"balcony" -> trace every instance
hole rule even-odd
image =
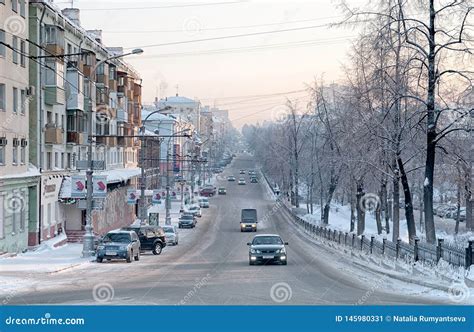
[[[85,133],[73,132],[67,132],[67,142],[68,144],[72,143],[73,144],[84,145],[85,139]]]
[[[89,78],[90,80],[92,73],[93,67],[90,65],[83,64],[85,65],[83,65],[83,69],[82,71],[85,77]]]
[[[113,79],[109,79],[109,87],[110,91],[115,91],[113,92],[117,91],[118,86],[117,85],[117,80]]]
[[[67,89],[67,97],[66,110],[79,110],[84,111],[84,92],[83,94],[84,79],[83,74],[79,72],[77,68],[71,67],[67,69],[67,79],[66,83]]]
[[[65,96],[65,90],[59,87],[55,86],[46,86],[45,89],[45,104],[50,105],[64,105],[66,97]]]
[[[57,127],[53,125],[47,125],[45,128],[45,143],[48,144],[63,144],[63,129],[59,127]]]
[[[119,137],[121,136],[117,137],[117,142],[118,146],[123,147],[131,147],[135,144],[133,144],[133,139],[130,137]]]
[[[96,79],[96,83],[103,86],[108,87],[109,85],[109,76],[105,74],[97,74]]]
[[[57,44],[47,44],[45,48],[46,48],[46,52],[50,55],[60,55],[64,54],[64,49],[61,45]],[[63,62],[64,60],[64,58],[60,56],[60,57],[57,58],[57,60]]]

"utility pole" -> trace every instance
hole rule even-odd
[[[88,121],[88,158],[87,162],[88,168],[86,172],[86,218],[85,233],[83,239],[83,249],[82,253],[83,257],[90,257],[94,255],[94,239],[92,222],[93,186],[92,182],[93,180],[93,161],[92,157],[93,149],[93,141],[92,129],[93,125],[92,112],[92,97],[89,101],[91,105]],[[134,55],[143,53],[143,49],[135,49],[130,52],[123,54],[111,56],[96,63],[92,70],[91,76],[95,82],[96,72],[99,67],[107,61],[124,57],[130,55]],[[93,85],[91,79],[90,83],[92,92]]]

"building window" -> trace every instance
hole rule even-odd
[[[51,152],[47,152],[46,154],[47,158],[46,159],[47,164],[46,167],[47,165],[46,169],[48,170],[51,170],[52,166],[52,154]]]
[[[26,65],[26,45],[24,40],[21,40],[20,43],[20,63],[22,67],[25,67]]]
[[[70,169],[71,167],[71,153],[67,153],[67,157],[66,164],[67,169]]]
[[[26,154],[26,147],[22,146],[20,149],[20,162],[23,166],[25,164]]]
[[[20,107],[20,111],[21,115],[25,115],[26,105],[26,92],[25,90],[21,90],[20,93],[20,103],[21,103]]]
[[[59,161],[58,154],[56,151],[54,157],[55,158],[54,162],[55,168],[59,168]]]
[[[13,146],[12,149],[12,163],[13,165],[17,165],[18,163],[18,148],[17,146]]]
[[[12,46],[13,50],[12,51],[12,55],[13,63],[18,64],[18,38],[17,36],[13,36],[12,39]]]
[[[0,30],[0,56],[6,57],[6,48],[4,44],[2,43],[5,43],[5,32],[4,30]]]
[[[64,169],[64,153],[61,153],[61,168]]]
[[[14,87],[13,90],[13,109],[12,107],[13,113],[17,113],[18,111],[18,89]]]
[[[6,146],[4,145],[0,145],[0,165],[5,165],[5,154]]]
[[[5,97],[6,92],[6,88],[5,84],[0,84],[0,111],[6,111],[6,95]]]
[[[26,10],[26,4],[25,6],[26,0],[19,0],[20,10],[20,15],[25,18]]]
[[[12,0],[12,11],[17,12],[18,10],[18,0]]]

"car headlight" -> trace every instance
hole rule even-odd
[[[105,248],[105,246],[103,245],[98,245],[97,249],[100,250],[106,249]]]
[[[252,224],[252,227],[255,228],[258,226],[256,224]]]
[[[256,250],[254,249],[250,249],[250,253],[256,253]]]
[[[282,254],[286,253],[286,250],[287,249],[283,248],[279,250],[279,253],[283,253]]]
[[[127,246],[126,245],[122,245],[121,247],[120,245],[120,250],[127,250]]]

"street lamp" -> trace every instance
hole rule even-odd
[[[147,115],[143,121],[142,119],[142,125],[140,129],[141,133],[141,139],[142,143],[140,155],[141,163],[141,180],[140,187],[141,191],[140,200],[140,212],[139,212],[141,223],[146,222],[147,218],[146,206],[145,201],[145,196],[146,184],[144,163],[145,155],[144,157],[145,133],[146,129],[144,124],[147,122],[151,115],[165,111],[171,109],[170,105],[160,109],[156,110]]]
[[[93,147],[93,142],[92,129],[93,125],[92,114],[92,97],[89,101],[91,107],[88,122],[89,127],[88,134],[88,168],[86,172],[86,218],[85,233],[83,239],[83,249],[82,253],[83,257],[90,257],[94,255],[94,239],[92,221],[92,211],[93,187],[92,183],[93,179],[93,163],[92,159]],[[130,55],[137,55],[143,53],[143,49],[137,48],[128,53],[114,55],[104,59],[96,63],[91,72],[91,77],[95,82],[95,75],[98,68],[107,61],[124,57]],[[93,86],[90,80],[90,91],[92,91]]]
[[[167,148],[166,169],[166,196],[165,205],[166,211],[165,224],[167,225],[171,225],[171,217],[170,212],[171,208],[170,191],[170,172],[169,168],[170,158],[170,146],[171,138],[178,137],[179,137],[179,135],[189,131],[191,129],[187,128],[185,129],[180,131],[169,137],[167,144]],[[185,137],[189,137],[189,135],[185,135]]]

